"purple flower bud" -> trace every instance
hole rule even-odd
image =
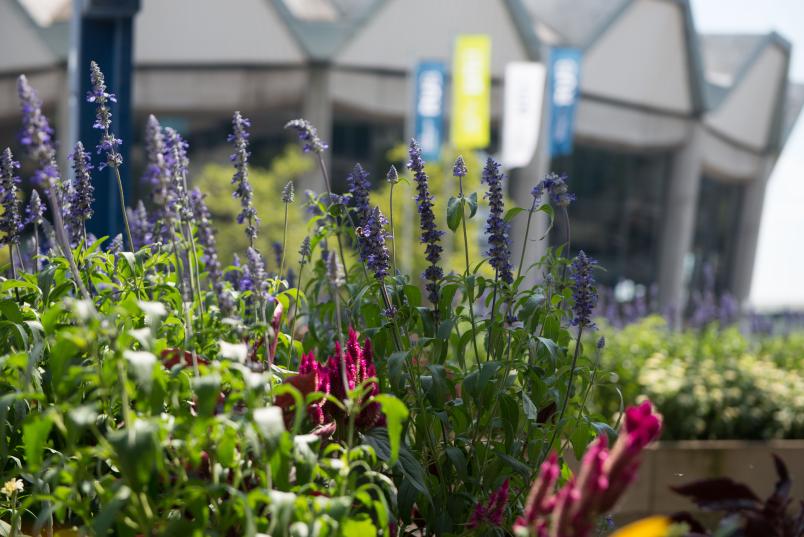
[[[0,203],[3,208],[3,212],[0,216],[0,231],[4,234],[0,238],[1,244],[19,244],[20,234],[23,228],[23,224],[20,212],[20,203],[17,197],[17,186],[19,179],[15,174],[15,169],[19,168],[19,163],[13,160],[11,149],[5,148],[0,159]]]
[[[399,182],[399,178],[397,170],[395,166],[391,165],[388,171],[386,176],[386,180],[391,184],[395,184]]]
[[[488,191],[484,196],[489,200],[490,210],[485,229],[490,247],[487,253],[490,259],[490,263],[495,269],[499,278],[503,281],[510,284],[513,280],[510,259],[510,225],[504,219],[504,198],[502,184],[503,176],[499,169],[500,165],[489,156],[482,174],[482,182],[488,184]]]
[[[295,119],[288,122],[285,126],[286,129],[291,128],[297,131],[299,139],[302,143],[304,152],[313,152],[319,154],[323,153],[329,146],[319,138],[317,130],[310,122],[304,119]]]
[[[281,199],[282,199],[283,203],[288,204],[293,203],[295,196],[295,192],[294,185],[293,181],[288,181],[284,187],[283,187]]]
[[[33,189],[28,204],[25,210],[25,224],[41,225],[43,221],[43,217],[45,208],[37,191]]]
[[[464,161],[463,157],[459,155],[456,160],[453,167],[453,176],[458,177],[464,177],[467,175],[468,171]]]
[[[304,265],[309,261],[311,254],[311,247],[310,240],[309,236],[306,236],[303,241],[300,247],[299,253],[301,257],[300,258],[300,265]]]

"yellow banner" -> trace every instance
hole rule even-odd
[[[453,146],[458,149],[476,149],[488,147],[490,139],[490,80],[491,42],[488,35],[463,35],[457,37],[455,49],[452,78],[453,92],[451,122],[451,138]]]

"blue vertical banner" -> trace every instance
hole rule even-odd
[[[439,161],[443,137],[444,107],[445,66],[441,61],[422,61],[417,65],[416,72],[415,99],[415,137],[422,149],[422,157],[428,161]]]
[[[552,48],[550,56],[549,83],[550,101],[550,156],[554,157],[571,154],[573,145],[575,112],[580,90],[581,50],[574,48]]]

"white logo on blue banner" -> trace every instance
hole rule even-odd
[[[550,81],[549,86],[551,107],[550,112],[550,156],[558,156],[571,154],[573,143],[575,111],[579,94],[580,82],[581,50],[573,48],[553,48],[550,55]]]
[[[510,169],[526,166],[530,163],[537,146],[540,132],[546,70],[543,64],[534,62],[512,62],[506,65],[505,76],[503,129],[502,138],[502,159],[504,166]]]
[[[423,61],[418,64],[416,71],[415,106],[415,136],[422,149],[422,157],[428,161],[439,161],[443,137],[444,94],[445,72],[445,65],[439,61]]]

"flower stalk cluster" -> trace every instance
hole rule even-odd
[[[654,412],[650,402],[645,400],[641,405],[626,408],[624,430],[610,451],[607,436],[602,435],[593,442],[583,458],[580,470],[576,477],[568,480],[560,490],[554,493],[554,486],[560,471],[557,455],[553,453],[541,466],[539,475],[531,487],[522,516],[518,518],[514,526],[515,535],[522,537],[587,537],[593,534],[595,519],[611,510],[629,485],[635,478],[641,462],[644,449],[659,436],[661,429],[661,416]]]

